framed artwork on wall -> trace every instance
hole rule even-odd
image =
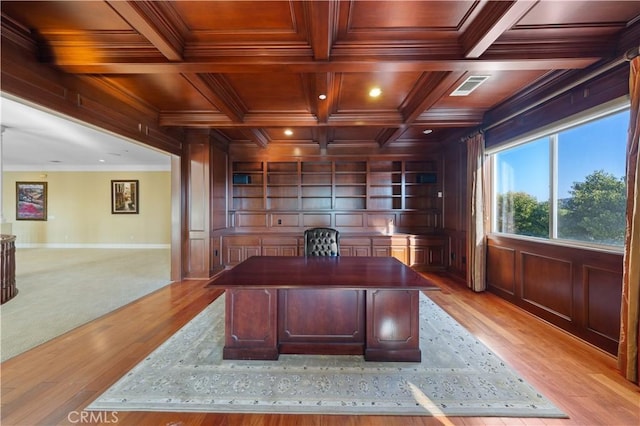
[[[139,214],[139,180],[111,180],[111,204],[112,214]]]
[[[32,220],[47,221],[47,182],[16,182],[16,220]]]

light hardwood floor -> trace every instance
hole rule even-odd
[[[446,276],[428,275],[441,285],[442,290],[427,293],[430,297],[515,369],[528,381],[569,415],[570,419],[439,417],[299,415],[263,415],[187,413],[119,412],[115,417],[106,412],[98,424],[113,425],[219,425],[223,426],[248,425],[320,426],[369,425],[391,426],[424,425],[640,425],[640,389],[627,381],[617,372],[614,358],[539,320],[489,293],[476,294]],[[203,281],[186,281],[170,285],[103,317],[7,361],[1,365],[2,408],[1,425],[82,424],[83,408],[203,309],[219,295],[215,290],[205,289]]]

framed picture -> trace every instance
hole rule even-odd
[[[16,220],[32,220],[47,221],[47,182],[16,182]]]
[[[111,180],[111,198],[112,214],[139,214],[139,180]]]

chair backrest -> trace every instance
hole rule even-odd
[[[305,256],[339,256],[339,233],[337,230],[329,228],[313,228],[304,231],[304,246]]]

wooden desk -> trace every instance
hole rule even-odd
[[[393,257],[288,257],[254,256],[241,263],[211,282],[208,286],[224,288],[226,306],[224,359],[277,359],[280,353],[315,354],[359,354],[371,361],[420,361],[418,303],[420,290],[437,288],[433,283]]]

